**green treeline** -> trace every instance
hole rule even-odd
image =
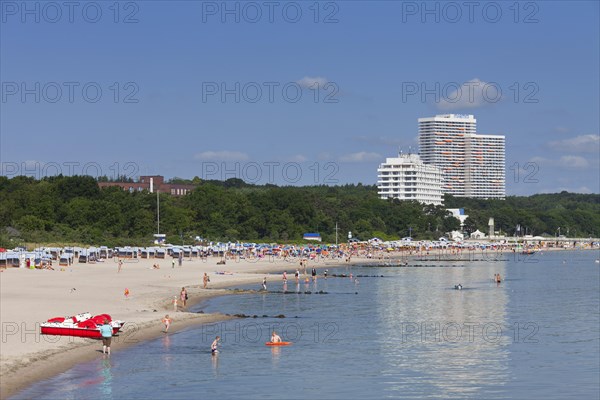
[[[564,192],[553,194],[538,194],[530,196],[510,196],[503,200],[489,200],[451,197],[447,196],[444,203],[447,208],[463,208],[469,216],[465,222],[465,230],[471,232],[477,229],[487,234],[489,217],[494,217],[495,231],[499,230],[508,235],[514,236],[517,224],[521,226],[521,234],[531,234],[535,236],[546,236],[567,235],[571,237],[598,237],[600,233],[600,196],[596,194],[581,194]]]
[[[559,225],[563,234],[591,236],[600,224],[600,208],[598,196],[566,193],[509,198],[505,201],[446,198],[444,207],[436,207],[413,202],[379,200],[375,186],[360,185],[295,187],[262,186],[250,185],[238,179],[224,181],[202,181],[192,193],[182,197],[160,194],[160,233],[166,233],[168,242],[190,244],[196,235],[211,240],[239,240],[277,242],[301,241],[304,232],[320,232],[325,242],[334,242],[336,221],[339,228],[339,242],[347,241],[348,230],[361,240],[376,236],[386,240],[412,235],[416,239],[435,239],[460,226],[457,221],[444,208],[464,208],[469,217],[466,229],[486,231],[489,217],[495,217],[496,228],[512,235],[517,223],[536,234],[546,233],[553,235]],[[0,247],[13,247],[18,243],[70,243],[120,245],[149,245],[157,231],[157,196],[146,192],[129,192],[116,188],[99,189],[95,179],[87,176],[34,178],[20,176],[15,178],[0,177]]]

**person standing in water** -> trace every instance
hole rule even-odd
[[[214,355],[218,353],[218,344],[220,340],[220,336],[216,336],[215,340],[212,342],[211,347],[211,353]]]
[[[162,321],[165,326],[165,333],[168,332],[170,325],[172,321],[168,314],[166,314]]]
[[[107,354],[110,355],[110,349],[113,331],[113,329],[108,320],[109,319],[104,319],[104,321],[103,325],[101,325],[99,329],[102,336],[103,348],[103,354]]]
[[[262,283],[262,290],[267,290],[266,282],[266,280],[267,282],[266,277],[264,277]]]

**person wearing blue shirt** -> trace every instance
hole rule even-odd
[[[103,352],[104,354],[108,353],[109,356],[110,354],[110,348],[113,330],[113,329],[108,320],[109,319],[105,319],[103,325],[101,325],[99,329],[102,336],[103,348]]]

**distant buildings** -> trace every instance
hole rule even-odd
[[[443,169],[443,192],[459,197],[488,198],[505,198],[505,135],[481,135],[476,133],[476,120],[473,115],[446,114],[425,118],[419,118],[419,145],[421,158],[427,164],[435,165]]]
[[[124,190],[127,190],[131,192],[136,191],[141,191],[146,190],[153,194],[155,190],[161,193],[168,193],[175,196],[180,196],[192,191],[196,186],[194,185],[164,183],[164,177],[159,175],[154,176],[141,176],[137,182],[98,182],[99,188],[108,187],[120,187]]]
[[[379,166],[377,183],[378,189],[378,194],[382,199],[391,198],[396,198],[402,200],[415,200],[424,203],[438,205],[442,205],[442,170],[436,166],[424,164],[418,155],[414,154],[400,154],[395,158],[387,158],[385,162]]]
[[[505,199],[505,135],[482,135],[476,133],[476,120],[473,115],[446,114],[425,118],[419,118],[419,155],[400,155],[396,158],[387,158],[385,162],[378,167],[378,193],[381,198],[396,198],[402,200],[415,200],[425,203],[441,205],[443,194],[447,193],[459,197],[488,198]]]

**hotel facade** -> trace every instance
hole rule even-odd
[[[386,161],[379,166],[377,183],[378,189],[378,194],[381,199],[394,198],[401,200],[414,200],[427,204],[442,205],[443,201],[442,182],[442,170],[434,165],[426,165],[417,154],[400,154],[395,158],[386,158]]]
[[[482,135],[476,133],[476,120],[473,115],[446,114],[425,118],[419,118],[419,146],[421,159],[425,163],[440,167],[443,173],[442,184],[442,191],[457,197],[490,198],[505,199],[505,135]]]

